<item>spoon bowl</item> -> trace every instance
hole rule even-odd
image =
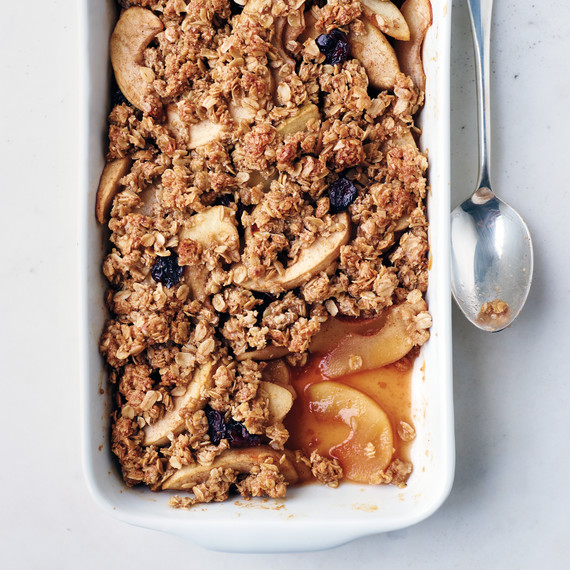
[[[458,305],[466,317],[479,328],[493,332],[499,331],[509,326],[521,311],[529,293],[533,269],[533,249],[529,231],[524,221],[517,212],[493,193],[490,188],[481,187],[451,213],[451,259],[452,269],[451,282],[453,295]]]
[[[490,108],[489,63],[491,20],[493,0],[468,0],[474,38],[477,79],[479,147],[479,174],[475,193],[451,212],[451,285],[453,296],[464,315],[475,325],[483,330],[494,332],[502,330],[510,325],[523,308],[531,286],[533,269],[533,251],[530,233],[521,216],[492,191],[490,180]]]

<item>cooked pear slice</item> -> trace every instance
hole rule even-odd
[[[110,56],[118,86],[124,95],[131,104],[140,110],[145,110],[145,98],[154,93],[152,82],[147,79],[153,76],[152,70],[143,66],[143,59],[144,51],[152,40],[163,30],[163,25],[160,19],[150,10],[140,7],[131,7],[122,13],[114,29],[110,39]]]
[[[360,0],[364,12],[367,17],[379,30],[393,38],[406,41],[410,39],[410,33],[408,25],[404,17],[398,8],[389,0]]]
[[[293,405],[293,396],[290,390],[275,383],[264,381],[260,381],[258,389],[258,395],[265,399],[267,402],[269,413],[269,418],[271,423],[281,422],[285,417]]]
[[[230,449],[225,451],[217,457],[211,465],[192,465],[181,468],[162,484],[162,489],[169,490],[186,490],[191,491],[193,487],[207,480],[210,471],[216,468],[231,469],[239,473],[248,474],[256,467],[268,461],[277,466],[289,484],[294,484],[298,479],[297,473],[292,463],[284,454],[265,446],[261,446],[243,449]]]
[[[107,221],[112,205],[113,200],[120,188],[120,181],[130,170],[132,164],[132,160],[129,156],[111,161],[106,164],[102,173],[96,195],[96,218],[98,222],[102,224]]]
[[[177,106],[174,104],[167,105],[166,116],[166,124],[170,132],[179,145],[191,150],[203,146],[220,138],[223,130],[222,125],[206,119],[194,124],[186,124],[180,118]]]
[[[307,248],[302,250],[297,261],[285,269],[280,273],[276,271],[259,278],[248,278],[235,283],[247,289],[275,294],[298,287],[322,271],[326,270],[339,256],[341,247],[349,241],[350,235],[350,223],[348,214],[344,212],[335,216],[337,222],[341,224],[341,229],[328,236],[322,236],[318,238]],[[234,268],[234,281],[236,273],[241,274],[245,268],[242,264],[237,264]]]
[[[239,242],[239,234],[234,221],[234,213],[230,208],[221,205],[211,207],[204,211],[192,216],[186,221],[184,226],[179,233],[179,240],[190,239],[200,244],[205,248],[209,248],[214,245],[236,247]]]
[[[415,346],[413,334],[413,318],[426,309],[425,303],[422,299],[419,303],[411,303],[407,301],[399,305],[390,307],[384,310],[380,317],[366,322],[360,331],[350,331],[351,326],[344,323],[346,333],[336,345],[323,359],[321,367],[322,372],[329,378],[337,378],[354,372],[375,369],[391,364],[401,359]],[[310,346],[313,353],[319,346],[318,341]]]
[[[185,424],[185,420],[180,417],[180,412],[184,409],[192,411],[196,411],[202,408],[206,402],[207,392],[213,385],[213,373],[216,366],[212,363],[207,363],[197,367],[184,395],[173,398],[174,405],[172,409],[168,410],[163,417],[153,424],[145,426],[144,430],[144,438],[143,445],[147,446],[152,445],[162,446],[169,443],[169,436],[171,433],[175,436],[179,435],[184,429]]]
[[[349,38],[352,55],[359,60],[366,70],[370,83],[375,87],[382,90],[393,90],[396,77],[400,70],[399,64],[394,49],[381,31],[367,20],[362,20],[365,34],[356,36],[353,32],[349,34]]]
[[[339,460],[342,465],[345,477],[350,481],[367,484],[373,484],[381,482],[381,474],[388,466],[394,453],[392,428],[388,416],[376,402],[360,391],[340,383],[328,381],[310,385],[307,390],[310,411],[320,420],[330,422],[343,422],[351,431],[346,439],[331,449],[330,454]]]
[[[401,11],[407,22],[410,30],[410,40],[405,42],[399,41],[395,42],[395,48],[401,68],[402,72],[411,77],[416,88],[425,91],[425,84],[426,80],[422,58],[422,48],[424,39],[428,29],[431,26],[433,18],[430,0],[406,0],[402,6]]]
[[[304,131],[308,122],[312,120],[319,120],[320,118],[319,110],[317,106],[311,103],[304,105],[296,116],[291,117],[285,120],[276,127],[276,130],[284,137],[299,132]]]
[[[290,353],[287,347],[281,346],[270,345],[261,349],[246,352],[236,356],[236,360],[241,361],[247,360],[249,359],[259,361],[266,361],[280,358]]]

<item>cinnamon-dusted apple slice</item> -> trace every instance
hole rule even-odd
[[[401,11],[407,22],[410,30],[410,40],[405,42],[401,41],[395,42],[395,48],[401,68],[402,72],[411,77],[416,88],[425,91],[425,82],[426,80],[422,58],[422,48],[426,33],[432,22],[433,17],[430,0],[406,0],[402,6]]]
[[[162,31],[164,26],[159,18],[150,10],[140,7],[131,7],[122,13],[114,29],[110,39],[110,56],[118,86],[124,95],[131,104],[140,110],[145,110],[145,101],[149,96],[156,95],[152,86],[154,75],[153,71],[143,65],[144,51],[153,39]]]
[[[261,349],[246,352],[236,356],[236,361],[243,361],[249,359],[259,361],[266,361],[280,358],[290,353],[287,347],[281,346],[270,345]]]
[[[294,484],[298,479],[297,473],[292,463],[283,452],[279,452],[265,446],[227,450],[215,458],[211,465],[190,465],[182,468],[176,472],[162,484],[162,489],[169,490],[186,490],[191,491],[193,487],[207,480],[210,472],[215,468],[230,469],[242,474],[249,474],[255,468],[267,462],[277,466],[289,484]]]
[[[326,270],[339,256],[341,247],[349,241],[350,235],[350,227],[349,216],[345,211],[334,216],[336,222],[340,225],[340,229],[327,236],[320,236],[308,247],[302,250],[296,262],[279,272],[275,270],[259,278],[241,278],[248,270],[241,264],[234,265],[234,282],[247,289],[275,294],[295,288],[305,283],[320,272]]]
[[[349,35],[349,39],[352,55],[359,60],[366,70],[370,83],[375,87],[382,90],[391,90],[394,88],[396,76],[400,71],[400,67],[393,47],[381,31],[366,19],[362,20],[364,33],[363,35],[357,35],[351,32]]]
[[[325,381],[311,385],[307,390],[310,411],[321,421],[343,423],[350,429],[348,437],[330,450],[330,454],[339,460],[343,468],[344,476],[350,481],[367,484],[376,484],[382,481],[382,473],[388,466],[394,453],[392,428],[388,416],[376,402],[360,391],[338,382]]]
[[[167,106],[166,115],[166,123],[169,130],[172,135],[179,144],[189,149],[194,149],[219,139],[223,130],[222,125],[206,119],[194,124],[186,124],[180,118],[177,106],[174,103]]]
[[[410,39],[410,32],[406,20],[398,8],[389,0],[360,0],[363,7],[363,11],[368,19],[385,34],[397,39],[406,41]]]
[[[170,434],[177,436],[183,431],[186,421],[179,416],[182,410],[196,411],[202,408],[206,402],[207,392],[213,385],[213,375],[215,368],[215,363],[207,363],[198,367],[194,373],[193,377],[188,386],[185,394],[173,398],[174,405],[172,409],[168,410],[163,417],[153,424],[145,426],[143,445],[147,446],[152,445],[156,445],[160,446],[168,444]]]
[[[306,126],[309,121],[321,119],[318,107],[310,102],[301,107],[298,114],[285,120],[278,125],[275,129],[284,137],[305,130]]]
[[[404,357],[415,345],[415,319],[427,310],[426,302],[421,299],[415,303],[407,301],[396,306],[392,306],[385,309],[379,318],[374,321],[370,321],[358,332],[349,332],[323,359],[321,367],[322,372],[329,378],[337,378],[354,372],[379,368],[395,362]],[[311,351],[318,345],[313,344]],[[345,330],[351,331],[348,325]]]
[[[269,412],[269,418],[272,423],[284,421],[283,420],[293,405],[293,396],[290,390],[273,382],[260,381],[257,394],[266,400]]]
[[[108,219],[109,213],[111,209],[113,200],[120,188],[120,181],[130,170],[132,164],[132,160],[129,156],[111,161],[106,164],[102,173],[96,195],[96,218],[99,223],[104,224]]]

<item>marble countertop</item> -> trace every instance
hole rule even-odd
[[[0,234],[7,249],[2,258],[0,353],[3,400],[2,432],[9,436],[0,474],[1,503],[0,549],[3,568],[163,568],[165,561],[201,567],[262,568],[364,567],[409,568],[570,568],[570,487],[567,477],[570,461],[570,365],[567,357],[570,315],[570,225],[563,210],[569,203],[567,106],[570,101],[570,4],[564,0],[540,2],[502,0],[495,5],[492,55],[494,188],[506,201],[515,205],[530,227],[535,245],[535,280],[526,307],[511,329],[492,335],[472,328],[455,307],[453,314],[455,420],[457,464],[454,488],[445,504],[427,520],[408,529],[362,539],[336,549],[318,553],[266,555],[230,555],[210,552],[171,536],[126,525],[98,509],[88,493],[81,467],[78,341],[78,203],[79,39],[77,6],[72,1],[33,2],[24,20],[18,2],[3,5],[2,64],[3,87],[0,93],[2,222]],[[473,189],[476,173],[474,74],[470,28],[464,0],[453,1],[452,64],[452,207],[459,203]]]

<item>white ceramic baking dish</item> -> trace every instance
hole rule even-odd
[[[106,285],[100,269],[107,236],[94,217],[95,193],[104,162],[110,70],[108,62],[108,40],[116,15],[113,0],[81,0],[84,49],[82,82],[83,96],[83,163],[82,167],[81,250],[82,328],[83,452],[86,477],[94,499],[109,513],[129,523],[178,535],[210,549],[239,552],[277,552],[317,550],[336,546],[359,537],[398,529],[417,523],[432,514],[445,500],[451,488],[454,470],[454,452],[449,269],[449,122],[450,36],[451,0],[432,0],[434,21],[424,45],[424,60],[428,79],[426,101],[421,120],[424,131],[420,144],[429,150],[431,191],[429,199],[430,241],[432,254],[428,300],[434,322],[431,338],[417,359],[412,381],[413,415],[417,436],[412,449],[413,473],[406,488],[344,484],[337,489],[314,485],[290,489],[285,500],[234,500],[195,507],[189,511],[171,509],[168,504],[169,493],[153,493],[145,489],[129,489],[123,484],[109,446],[109,422],[110,400],[102,361],[97,346],[106,314],[103,299]]]

